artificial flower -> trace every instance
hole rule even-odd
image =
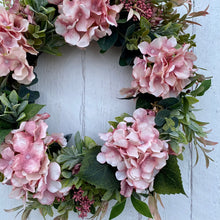
[[[50,3],[59,4],[59,10],[60,14],[57,19],[55,23],[56,28],[56,32],[64,37],[66,42],[72,45],[75,45],[79,47],[87,47],[91,40],[97,40],[105,36],[106,34],[111,35],[110,25],[117,26],[116,18],[118,14],[122,8],[122,4],[118,5],[110,5],[108,0],[96,0],[88,1],[82,0],[76,1],[64,0],[62,1],[50,1]]]
[[[189,52],[188,50],[191,45],[187,44],[182,47],[177,48],[177,43],[176,39],[172,36],[169,40],[167,37],[159,37],[154,40],[150,43],[144,42],[140,43],[138,47],[143,55],[143,59],[137,57],[134,62],[133,71],[132,75],[134,79],[132,83],[132,88],[139,92],[144,93],[148,93],[152,94],[157,97],[167,98],[170,97],[175,97],[183,90],[186,85],[190,83],[190,78],[193,74],[194,71],[193,66],[193,62],[197,59],[193,52]]]
[[[166,161],[168,158],[168,145],[166,142],[159,139],[159,133],[155,127],[155,115],[153,111],[138,108],[133,114],[133,118],[124,118],[125,121],[119,123],[116,129],[101,136],[101,137],[105,142],[100,152],[97,156],[97,160],[101,163],[107,163],[114,167],[117,167],[116,177],[121,183],[121,194],[126,197],[130,197],[134,189],[139,193],[144,192],[145,189],[153,190],[153,183],[155,175],[166,165]],[[128,127],[127,122],[132,123],[132,125]]]

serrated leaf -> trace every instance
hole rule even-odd
[[[183,188],[181,175],[179,167],[177,162],[177,158],[174,156],[170,155],[168,160],[166,166],[162,169],[160,171],[156,176],[154,182],[154,189],[156,193],[161,194],[177,194],[181,193],[186,195],[184,190]]]
[[[110,215],[109,220],[113,219],[120,215],[123,211],[126,203],[126,199],[125,199],[121,202],[117,202],[112,208]]]
[[[141,214],[147,217],[152,218],[153,218],[151,214],[150,210],[147,204],[136,198],[132,195],[131,196],[131,201],[135,209]]]
[[[100,147],[96,147],[88,151],[85,156],[81,164],[80,172],[76,175],[85,181],[91,184],[96,186],[97,188],[109,190],[109,191],[118,190],[120,186],[115,176],[115,171],[112,167],[107,164],[101,164],[96,160],[97,154],[101,151]]]

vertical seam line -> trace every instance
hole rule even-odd
[[[82,88],[83,86],[81,101],[81,112],[80,116],[82,128],[82,136],[85,136],[85,126],[86,128],[85,119],[85,103],[86,99],[85,95],[86,89],[86,71],[85,73],[86,69],[85,64],[86,55],[86,51],[84,50],[82,50],[81,55],[81,59],[82,75],[82,79],[83,83]]]

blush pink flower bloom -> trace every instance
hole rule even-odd
[[[51,205],[55,199],[57,193],[61,190],[62,186],[62,185],[58,180],[60,176],[61,172],[61,169],[59,165],[55,162],[51,162],[49,165],[48,172],[45,179],[44,175],[39,182],[39,184],[37,190],[37,194],[34,195],[34,198],[37,198],[40,203],[46,205]]]
[[[0,172],[4,174],[5,178],[4,183],[14,186],[10,197],[21,198],[27,199],[28,193],[32,193],[34,198],[38,198],[44,204],[51,204],[54,200],[55,196],[62,195],[66,192],[61,190],[61,184],[58,180],[60,175],[60,167],[57,163],[49,161],[46,151],[50,143],[46,142],[47,136],[47,131],[48,125],[43,121],[50,116],[46,114],[39,114],[27,121],[21,123],[19,129],[12,130],[10,134],[6,136],[5,141],[1,146]],[[52,136],[53,142],[58,141],[61,145],[65,143],[63,134],[57,134]]]
[[[0,66],[1,64],[0,77],[5,76],[12,72],[12,77],[20,83],[26,84],[30,84],[35,77],[33,71],[33,67],[28,64],[26,57],[26,52],[36,55],[37,51],[27,43],[27,39],[24,37],[24,33],[28,30],[29,21],[18,15],[11,10],[7,10],[2,6],[0,6]],[[17,7],[17,4],[14,5]]]
[[[122,8],[123,4],[117,5],[110,5],[108,0],[93,0],[89,1],[85,0],[79,0],[75,1],[65,0],[62,1],[58,0],[51,0],[48,2],[55,4],[59,4],[59,9],[60,15],[57,19],[55,23],[56,28],[56,32],[64,37],[66,42],[72,45],[75,45],[79,47],[87,47],[91,40],[97,40],[105,36],[106,34],[111,35],[110,25],[117,26],[116,18],[118,14]]]
[[[0,77],[8,75],[13,70],[12,77],[20,83],[26,84],[30,84],[30,83],[35,77],[34,73],[33,72],[33,67],[28,64],[26,57],[26,52],[20,47],[13,47],[8,53],[2,54],[0,52],[0,63],[1,67],[0,72]]]
[[[165,167],[168,156],[168,145],[166,142],[159,139],[159,133],[155,127],[155,121],[154,123],[155,116],[153,111],[140,108],[133,113],[133,117],[125,118],[125,121],[118,124],[117,128],[110,132],[100,136],[106,142],[101,149],[101,151],[97,156],[97,160],[101,163],[107,163],[114,167],[117,167],[116,177],[121,183],[121,191],[120,193],[126,197],[129,197],[134,189],[139,193],[140,193],[147,189],[152,190],[154,178],[161,168]],[[129,127],[126,122],[133,123]]]
[[[4,183],[8,181],[7,180],[11,179],[13,171],[12,166],[14,159],[14,154],[13,150],[9,147],[5,148],[1,153],[2,158],[0,160],[0,172],[2,172],[3,173],[5,178],[6,178],[4,182]]]
[[[158,97],[166,98],[178,95],[190,81],[189,79],[193,73],[193,63],[196,59],[196,57],[193,53],[188,51],[190,45],[187,44],[177,49],[177,40],[173,37],[167,40],[167,37],[159,37],[154,40],[150,43],[144,42],[140,43],[138,47],[143,55],[143,59],[137,58],[135,59],[132,73],[134,80],[132,83],[132,88],[137,90],[135,91],[137,92],[154,94],[157,98]]]

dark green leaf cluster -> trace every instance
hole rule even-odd
[[[37,114],[43,106],[44,105],[33,104],[29,104],[28,100],[28,96],[22,98],[18,96],[17,92],[14,90],[10,92],[8,91],[7,91],[1,94],[0,99],[0,129],[1,127],[0,134],[0,140],[1,144],[3,142],[6,135],[13,129],[19,128],[19,124],[23,121],[27,121],[28,120]]]

